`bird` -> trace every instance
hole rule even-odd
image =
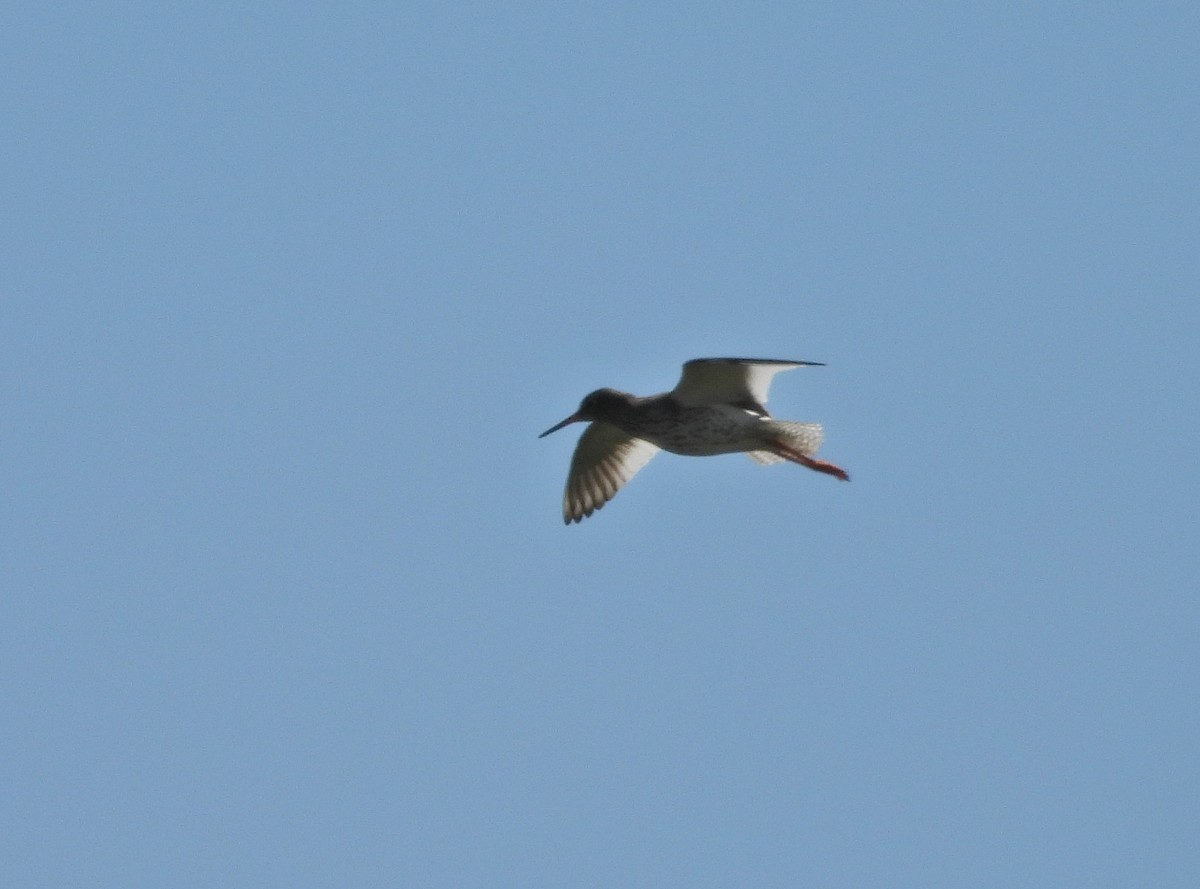
[[[577,411],[539,435],[541,439],[573,423],[589,422],[573,453],[563,498],[563,523],[578,523],[604,506],[660,450],[687,456],[704,456],[743,452],[762,466],[786,460],[849,482],[849,473],[836,465],[813,458],[824,437],[821,424],[775,420],[765,408],[770,383],[778,372],[805,366],[824,366],[822,362],[791,360],[736,358],[697,358],[685,362],[679,382],[672,391],[644,398],[610,388],[597,389],[584,397]]]

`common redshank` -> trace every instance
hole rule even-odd
[[[850,476],[840,467],[813,458],[823,439],[820,424],[774,420],[764,407],[771,380],[779,372],[803,366],[823,366],[820,362],[735,358],[705,358],[686,361],[679,383],[670,392],[643,398],[606,387],[587,394],[577,411],[539,436],[544,437],[572,423],[589,421],[573,455],[563,499],[564,523],[579,522],[607,503],[660,449],[681,455],[702,456],[742,452],[763,466],[787,460],[848,482]]]

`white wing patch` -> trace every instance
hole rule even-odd
[[[679,402],[689,406],[721,403],[734,404],[749,402],[759,405],[765,405],[771,381],[778,372],[804,366],[804,362],[738,359],[695,359],[684,364],[681,379],[672,393]]]
[[[591,423],[580,438],[572,459],[563,501],[563,517],[565,523],[578,522],[604,506],[660,449],[651,443],[630,436],[612,425],[598,421]]]

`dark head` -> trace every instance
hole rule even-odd
[[[566,419],[542,433],[539,438],[544,437],[572,423],[588,421],[607,420],[617,416],[630,405],[632,396],[610,388],[602,388],[588,394],[582,401],[578,410]]]

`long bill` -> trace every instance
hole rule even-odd
[[[564,420],[542,433],[537,437],[541,438],[545,437],[552,433],[557,431],[570,424],[581,421],[585,419],[577,414],[573,414]]]

